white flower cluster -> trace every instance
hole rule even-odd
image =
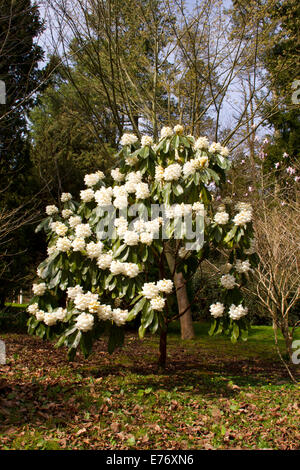
[[[80,191],[80,197],[82,201],[86,203],[92,201],[94,198],[95,194],[93,190],[94,189],[89,188],[88,189]]]
[[[236,215],[233,220],[234,224],[238,226],[244,226],[252,220],[252,208],[251,204],[241,202],[237,204],[236,203],[235,209],[239,211]]]
[[[86,248],[87,254],[90,259],[94,259],[99,257],[101,255],[103,247],[103,243],[100,241],[96,242],[91,242],[86,245]]]
[[[52,224],[51,225],[52,230],[54,230],[57,235],[61,236],[65,236],[68,230],[68,227],[64,224],[60,222],[56,222]]]
[[[69,193],[62,193],[61,196],[61,202],[67,202],[71,200],[72,199],[72,195]]]
[[[67,237],[59,237],[56,243],[56,249],[61,252],[66,252],[70,250],[72,246],[72,241]]]
[[[75,231],[76,237],[81,238],[85,238],[91,236],[92,233],[91,228],[89,225],[90,224],[78,224],[77,226],[76,224]]]
[[[226,225],[229,219],[229,214],[226,212],[217,212],[214,217],[214,221],[218,224],[221,225]]]
[[[150,136],[146,135],[142,137],[141,142],[141,146],[143,147],[147,146],[151,147],[152,146],[154,142],[153,143],[153,138]]]
[[[120,168],[116,168],[112,170],[111,171],[111,175],[113,179],[117,182],[122,182],[125,178],[125,174],[121,173]]]
[[[71,228],[74,228],[81,223],[82,220],[80,216],[71,216],[68,221]]]
[[[176,125],[173,130],[174,130],[174,132],[178,135],[182,135],[184,131],[184,127],[181,125]]]
[[[229,317],[234,320],[238,320],[244,316],[247,315],[248,311],[248,308],[241,305],[235,306],[237,305],[232,304],[230,307],[229,312]]]
[[[249,271],[251,268],[251,267],[250,263],[248,259],[243,261],[238,259],[237,259],[235,264],[235,268],[237,272],[241,273],[245,273]]]
[[[83,251],[84,250],[86,245],[85,240],[84,238],[76,237],[72,242],[72,247],[74,252],[81,251]]]
[[[234,276],[230,274],[226,274],[222,276],[220,280],[222,286],[226,288],[227,289],[232,289],[237,285],[236,280]]]
[[[200,137],[195,141],[194,146],[194,150],[204,150],[208,149],[209,145],[209,142],[207,138],[205,137]]]
[[[110,187],[107,188],[103,187],[101,189],[96,191],[94,196],[97,203],[99,207],[107,206],[112,204],[112,199],[113,189]]]
[[[129,133],[124,133],[122,137],[121,138],[120,143],[122,146],[131,145],[135,144],[138,140],[137,136],[133,134]]]
[[[103,253],[102,255],[101,253],[97,260],[97,265],[101,270],[109,269],[113,259],[113,257],[111,253]]]
[[[68,209],[64,209],[63,211],[62,209],[62,216],[64,219],[68,219],[73,213],[72,210]]]
[[[216,303],[210,305],[210,312],[213,317],[216,318],[223,316],[224,310],[225,309],[224,305],[220,302],[216,302]]]
[[[181,175],[181,171],[182,169],[180,164],[177,163],[169,165],[167,168],[164,169],[164,180],[167,181],[175,181],[179,179]]]
[[[169,137],[172,137],[173,133],[173,132],[172,128],[166,126],[162,128],[161,131],[160,136],[161,134],[161,139]]]
[[[170,280],[164,279],[157,282],[158,283],[152,282],[146,283],[144,284],[141,292],[144,297],[150,301],[151,308],[158,311],[162,311],[165,305],[165,299],[160,295],[161,293],[168,294],[172,293],[173,287],[173,282]]]
[[[46,214],[49,216],[51,216],[59,212],[58,208],[54,205],[50,205],[46,206]]]
[[[44,294],[46,290],[46,284],[44,283],[37,283],[39,284],[34,283],[32,287],[33,293],[36,295],[40,296],[44,295]]]
[[[183,167],[183,174],[186,176],[194,175],[195,171],[208,166],[208,158],[207,156],[203,156],[198,158],[192,159],[186,162]]]
[[[136,277],[139,273],[140,269],[138,265],[134,263],[128,263],[124,262],[124,263],[117,260],[113,260],[110,265],[110,272],[114,275],[123,275],[132,278]]]
[[[90,187],[95,186],[98,182],[104,178],[104,173],[100,171],[96,171],[98,172],[86,175],[85,174],[84,181],[86,185],[86,186]]]
[[[76,326],[77,329],[81,331],[86,332],[92,329],[94,324],[94,317],[92,314],[86,313],[82,313],[77,317],[75,326]]]

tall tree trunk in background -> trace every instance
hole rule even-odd
[[[191,309],[189,307],[190,303],[188,297],[185,281],[183,274],[175,271],[175,266],[175,260],[173,256],[170,252],[166,251],[166,257],[171,273],[175,272],[174,275],[174,282],[176,289],[177,302],[178,306],[178,310],[179,314],[186,312],[180,316],[181,336],[182,339],[193,339],[195,336],[193,325]]]

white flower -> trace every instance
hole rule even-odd
[[[183,172],[184,176],[188,176],[193,175],[196,170],[198,167],[198,163],[197,159],[193,159],[191,160],[186,162],[183,167]]]
[[[228,224],[227,223],[229,219],[229,214],[225,212],[217,212],[214,217],[214,220],[217,224],[222,225]]]
[[[146,135],[142,137],[141,142],[142,147],[149,146],[149,147],[153,145],[153,138],[150,136]]]
[[[102,175],[101,176],[102,171],[101,173],[97,172],[98,173],[94,173],[86,175],[85,174],[84,181],[86,185],[86,186],[91,187],[96,185],[100,180]]]
[[[71,216],[68,221],[71,228],[73,228],[81,223],[81,219],[82,220],[80,216]]]
[[[93,294],[90,292],[85,293],[87,294],[78,293],[75,298],[74,301],[75,305],[78,310],[87,310],[90,303],[98,301],[98,294]]]
[[[39,303],[34,303],[30,305],[27,308],[28,313],[33,314],[35,315],[39,309],[38,304]]]
[[[152,299],[158,296],[159,294],[159,289],[157,285],[153,282],[149,282],[144,284],[141,292],[144,297],[148,299]]]
[[[157,218],[144,223],[144,229],[145,231],[153,234],[158,233],[163,220],[161,217],[159,217]]]
[[[213,142],[210,146],[209,148],[209,152],[212,153],[220,153],[222,151],[222,147],[220,143]]]
[[[58,213],[59,210],[58,209],[55,205],[50,205],[46,206],[46,209],[45,209],[48,216],[54,215],[54,214]]]
[[[65,252],[69,251],[71,249],[72,243],[70,239],[66,237],[62,237],[64,238],[58,238],[58,239],[56,243],[56,248],[58,251]]]
[[[72,210],[68,209],[64,209],[63,211],[62,209],[62,217],[65,219],[69,218],[72,214],[73,213]]]
[[[207,138],[205,137],[201,137],[197,139],[194,144],[194,150],[204,150],[208,148],[209,146],[209,142]]]
[[[242,226],[248,223],[252,220],[252,211],[247,210],[243,210],[237,214],[234,218],[233,220],[234,224],[238,226]]]
[[[126,232],[128,227],[128,223],[126,219],[123,216],[119,218],[115,218],[114,225],[117,229],[117,233],[120,238],[122,238]]]
[[[225,157],[228,157],[229,155],[229,149],[226,147],[222,147],[220,154]]]
[[[90,224],[78,224],[75,229],[75,231],[76,237],[83,238],[89,237],[92,233],[91,229],[89,225]]]
[[[150,195],[150,191],[147,183],[146,183],[141,182],[136,185],[136,198],[139,199],[145,199],[149,197]]]
[[[165,299],[163,297],[159,296],[152,298],[150,302],[151,306],[151,307],[153,310],[162,311],[165,305]]]
[[[132,194],[130,193],[135,193],[136,189],[137,183],[136,183],[132,181],[127,181],[125,184],[125,188],[127,192],[127,193]]]
[[[172,137],[173,133],[172,129],[169,127],[163,127],[161,130],[161,139],[168,137]]]
[[[180,164],[176,163],[168,166],[164,171],[164,178],[166,181],[170,181],[177,180],[180,178],[181,174],[181,168]]]
[[[112,204],[112,188],[106,188],[102,187],[101,189],[96,191],[95,194],[95,199],[96,201],[99,206],[107,206]]]
[[[82,238],[76,237],[72,242],[73,251],[81,251],[85,249],[85,242],[84,238]]]
[[[129,181],[137,184],[138,183],[142,182],[142,175],[140,171],[136,171],[138,172],[132,172],[128,173],[126,177],[126,181]]]
[[[240,273],[244,273],[248,272],[251,268],[251,266],[249,260],[242,261],[242,260],[237,259],[235,265],[235,269]]]
[[[100,307],[100,303],[96,300],[97,301],[93,301],[89,303],[88,307],[89,313],[94,314],[98,313],[98,311]]]
[[[139,233],[143,232],[145,229],[145,221],[142,219],[137,219],[133,224],[134,230]]]
[[[86,249],[88,256],[91,259],[98,258],[101,254],[103,247],[103,243],[100,241],[96,242],[91,242],[87,244]]]
[[[121,138],[120,143],[122,146],[131,145],[135,144],[138,140],[137,136],[133,134],[129,133],[124,133],[122,137]]]
[[[61,198],[61,202],[67,202],[71,200],[72,199],[72,195],[69,193],[62,193]]]
[[[112,317],[112,309],[110,305],[106,305],[104,304],[99,306],[97,313],[98,318],[103,321],[110,320]]]
[[[120,182],[124,180],[125,178],[125,176],[122,172],[121,174],[120,168],[116,168],[116,169],[111,170],[111,175],[114,180],[118,182]]]
[[[60,222],[57,222],[55,226],[54,230],[57,235],[62,236],[66,235],[67,231],[68,231],[68,227],[64,224]]]
[[[69,287],[67,290],[67,295],[70,299],[74,300],[78,294],[83,294],[83,290],[81,286],[77,285],[74,287]]]
[[[40,296],[44,295],[44,294],[46,290],[46,284],[44,283],[40,283],[36,284],[33,284],[32,289],[34,294]]]
[[[127,196],[120,196],[115,199],[113,204],[114,206],[115,207],[121,210],[126,208],[128,205],[128,201]]]
[[[226,288],[226,289],[230,289],[234,288],[236,284],[236,280],[234,276],[230,274],[226,274],[222,276],[220,280],[222,286]]]
[[[86,332],[92,329],[94,324],[94,316],[90,314],[86,313],[82,313],[77,317],[75,326],[76,326],[77,329],[81,331]]]
[[[211,315],[215,318],[221,317],[222,316],[224,312],[224,308],[225,308],[223,304],[219,302],[210,305],[210,311]]]
[[[164,279],[157,282],[157,286],[160,292],[165,292],[163,293],[169,294],[172,292],[173,288],[173,282],[172,280]]]
[[[158,165],[155,168],[155,180],[159,182],[162,182],[164,178],[164,168],[162,166]]]
[[[110,272],[114,275],[125,274],[124,271],[124,263],[121,262],[117,260],[113,260],[111,263],[110,268]]]
[[[140,270],[138,265],[134,263],[124,263],[124,266],[123,273],[127,276],[131,278],[133,278],[137,276],[139,274]]]
[[[88,189],[80,191],[80,197],[82,201],[86,203],[91,201],[93,200],[95,195],[94,191],[90,188],[88,188]]]
[[[48,326],[50,326],[54,325],[57,321],[57,319],[54,313],[55,312],[45,312],[43,318],[44,323]]]
[[[131,231],[127,230],[124,235],[124,241],[126,245],[130,246],[134,246],[138,244],[139,240],[139,234],[133,231]]]
[[[45,312],[42,310],[38,310],[35,315],[37,320],[40,321],[44,321],[45,316]]]
[[[112,319],[115,323],[115,324],[119,326],[123,325],[126,321],[128,317],[128,310],[122,310],[119,308],[112,310]]]
[[[140,235],[140,242],[149,246],[152,244],[153,240],[153,234],[148,232],[142,232]]]
[[[127,198],[128,192],[126,189],[125,185],[120,185],[122,186],[115,186],[113,189],[113,196],[117,198],[120,197],[126,196]]]
[[[184,131],[184,127],[181,125],[176,125],[173,130],[174,130],[174,132],[178,135],[182,135]]]
[[[108,269],[110,266],[113,259],[111,255],[107,253],[105,254],[101,254],[98,259],[97,262],[98,267],[101,269]]]
[[[67,310],[62,308],[63,307],[59,307],[58,309],[52,312],[52,316],[53,315],[55,316],[56,320],[62,321],[66,318],[67,314]]]
[[[248,314],[248,308],[241,305],[235,306],[233,303],[230,307],[229,312],[229,317],[234,320],[238,320],[242,317]]]

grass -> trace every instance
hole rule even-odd
[[[221,337],[211,337],[207,336],[208,324],[196,324],[196,340],[180,341],[178,323],[171,326],[168,342],[168,368],[161,372],[156,367],[158,338],[147,336],[142,342],[132,333],[127,334],[125,347],[109,356],[106,351],[106,340],[99,341],[92,356],[86,361],[79,354],[73,363],[67,363],[65,350],[55,350],[51,344],[25,335],[9,334],[1,335],[7,344],[8,364],[0,369],[2,381],[0,385],[0,449],[220,449],[299,449],[299,408],[300,389],[289,378],[275,351],[272,329],[264,326],[252,327],[248,342],[232,345],[228,339]],[[280,337],[280,348],[284,352],[284,343]],[[293,365],[293,372],[297,375],[297,367]]]

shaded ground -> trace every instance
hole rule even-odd
[[[148,337],[141,342],[134,334],[127,334],[125,347],[110,356],[106,351],[106,341],[99,341],[92,356],[87,361],[78,355],[73,363],[68,363],[64,349],[55,350],[52,344],[33,337],[13,334],[1,335],[7,346],[8,365],[0,367],[0,449],[241,449],[299,449],[300,388],[291,382],[273,347],[271,332],[267,327],[254,327],[248,342],[235,345],[222,338],[211,338],[206,335],[206,325],[197,327],[197,340],[182,343],[175,331],[169,338],[169,363],[165,372],[158,371],[156,366],[158,338]],[[293,371],[297,376],[297,370],[295,365]]]

